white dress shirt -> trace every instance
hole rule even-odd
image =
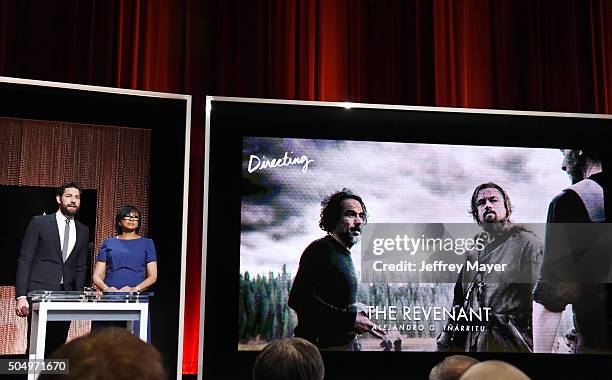
[[[68,249],[66,258],[67,260],[75,245],[76,241],[76,230],[74,218],[70,218],[69,226],[69,234]],[[59,236],[60,240],[60,248],[63,247],[64,241],[64,236],[65,226],[67,218],[58,210],[56,213],[56,218],[58,229]]]
[[[74,218],[69,218],[69,234],[68,249],[66,259],[67,260],[76,243],[76,229],[75,225]],[[58,231],[60,240],[60,248],[63,247],[64,242],[64,238],[65,226],[67,218],[62,214],[59,209],[56,213],[56,219],[58,227]],[[60,284],[63,284],[63,275],[60,281]]]

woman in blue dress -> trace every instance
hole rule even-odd
[[[139,235],[141,217],[141,213],[135,206],[127,205],[120,208],[116,216],[115,221],[117,236],[108,238],[101,245],[92,277],[95,285],[104,292],[137,292],[144,291],[156,282],[157,276],[157,260],[155,247],[152,240]],[[150,322],[148,328],[148,341],[150,341]],[[138,324],[133,327],[138,330]]]

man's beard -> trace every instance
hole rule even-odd
[[[573,185],[579,182],[584,179],[584,174],[583,172],[585,163],[577,157],[572,157],[568,158],[568,163],[566,167],[566,171]]]
[[[338,236],[343,243],[349,248],[350,248],[355,245],[358,241],[360,236],[356,236],[351,233],[354,231],[361,231],[361,229],[351,228],[353,229],[351,229],[347,231],[342,231],[342,232],[338,234]]]
[[[505,218],[500,221],[495,213],[495,220],[491,221],[486,221],[486,215],[487,214],[483,215],[483,220],[481,224],[484,231],[492,235],[497,235],[505,231],[509,219]]]
[[[73,212],[68,209],[68,206],[63,206],[65,205],[60,204],[60,210],[62,214],[66,216],[73,217],[75,216],[79,209],[79,208],[75,206],[75,211]]]

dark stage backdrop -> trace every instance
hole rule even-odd
[[[215,95],[400,104],[574,112],[611,113],[612,107],[612,2],[604,0],[373,0],[222,0],[92,1],[40,2],[4,0],[0,2],[0,75],[77,83],[192,94],[194,101],[191,149],[184,357],[184,373],[197,372],[201,243],[201,207],[204,143],[203,116],[204,94]]]

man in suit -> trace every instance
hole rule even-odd
[[[29,303],[27,297],[28,292],[38,290],[49,290],[54,291],[63,290],[70,291],[83,289],[87,268],[89,229],[73,218],[79,210],[81,192],[80,185],[75,182],[68,182],[58,188],[56,199],[60,209],[54,214],[34,216],[27,228],[22,241],[16,276],[16,314],[21,317],[28,317],[28,325],[32,323]],[[47,342],[45,352],[49,353],[65,343],[70,322],[49,322],[47,329]]]

